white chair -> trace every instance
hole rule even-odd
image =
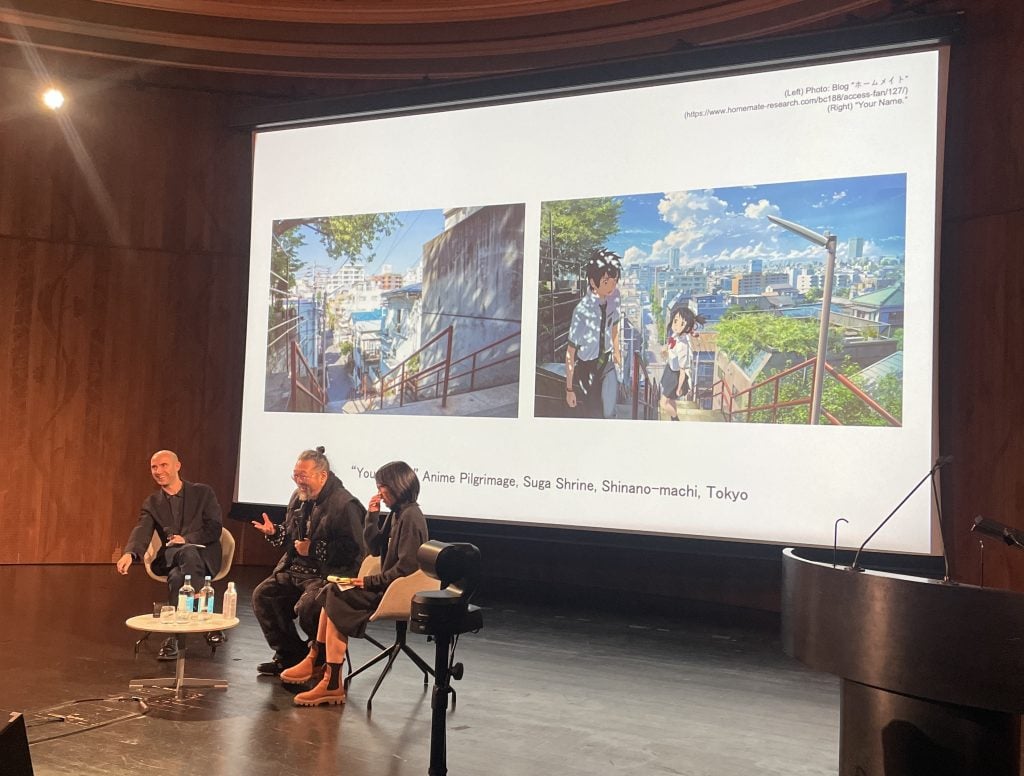
[[[423,673],[425,688],[435,671],[406,643],[413,596],[420,591],[440,589],[440,582],[418,569],[412,574],[397,579],[388,586],[377,608],[370,618],[370,622],[385,620],[395,620],[395,641],[391,646],[385,647],[367,635],[366,638],[376,644],[382,651],[358,668],[350,672],[345,681],[347,689],[351,679],[380,662],[386,660],[384,667],[373,688],[367,701],[367,709],[371,711],[373,697],[400,654],[405,653]],[[379,558],[374,558],[377,562],[379,567]]]
[[[228,575],[232,566],[235,549],[235,541],[233,536],[227,529],[222,527],[220,539],[222,553],[220,569],[214,577],[212,581],[219,581]],[[158,574],[153,571],[151,565],[162,544],[158,535],[154,532],[149,545],[143,557],[143,562],[147,575],[156,581],[167,583],[167,576]]]
[[[222,527],[220,542],[222,551],[220,568],[212,581],[219,581],[228,575],[232,566],[235,549],[235,541],[233,536],[226,528]],[[154,572],[151,565],[161,547],[162,543],[155,530],[143,557],[143,565],[148,576],[154,580],[166,584],[168,576],[158,574]],[[135,644],[135,650],[136,656],[142,645],[150,635],[147,631]],[[218,644],[210,642],[211,654],[215,654]]]

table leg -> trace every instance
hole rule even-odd
[[[226,689],[229,685],[225,679],[211,679],[189,678],[185,677],[185,634],[175,634],[178,651],[175,667],[175,674],[174,678],[165,677],[132,679],[129,684],[129,689],[138,690],[147,687],[161,687],[173,689],[176,699],[184,699],[186,688]]]
[[[180,701],[184,696],[183,688],[184,680],[185,652],[186,647],[185,642],[185,634],[176,634],[177,644],[177,651],[175,685],[175,695]]]

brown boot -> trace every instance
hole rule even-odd
[[[305,706],[316,706],[324,704],[343,704],[346,699],[344,684],[340,679],[340,670],[341,664],[329,663],[326,667],[326,672],[320,682],[312,689],[294,696],[294,705]]]
[[[310,646],[306,657],[298,663],[280,673],[280,680],[286,684],[304,684],[314,681],[319,681],[323,675],[323,662],[317,660],[320,654],[320,646],[314,641]]]

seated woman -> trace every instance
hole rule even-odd
[[[341,671],[349,637],[362,637],[370,617],[377,607],[386,588],[395,580],[418,570],[417,551],[428,538],[426,522],[417,502],[420,485],[417,475],[407,463],[397,460],[380,467],[375,476],[378,493],[370,499],[364,523],[364,537],[370,554],[382,557],[381,573],[351,580],[352,588],[342,590],[337,584],[326,585],[324,606],[319,619],[317,636],[307,655],[300,663],[280,673],[284,683],[300,684],[320,679],[313,688],[294,697],[295,705],[311,706],[343,703],[346,696]],[[380,511],[381,500],[390,507],[391,512],[382,518]]]

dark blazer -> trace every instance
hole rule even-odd
[[[293,542],[298,539],[307,538],[311,540],[310,556],[301,560],[303,565],[317,567],[322,578],[332,574],[347,576],[355,576],[365,553],[362,524],[366,509],[343,485],[340,479],[332,472],[312,506],[308,537],[302,537],[302,504],[296,490],[290,499],[284,524],[284,553],[274,570],[275,574],[288,568],[298,557]],[[278,540],[270,539],[279,547]]]
[[[383,517],[378,513],[368,513],[364,526],[364,538],[371,554],[382,557],[380,574],[364,576],[364,590],[382,592],[394,581],[400,577],[412,574],[419,568],[417,554],[420,546],[429,540],[425,518],[418,504],[414,503],[394,507],[391,513]]]
[[[213,490],[205,484],[183,481],[183,525],[181,534],[188,543],[206,545],[200,551],[212,576],[220,570],[221,552],[220,538],[222,526],[221,511]],[[142,558],[155,531],[160,538],[161,547],[151,565],[154,572],[163,575],[168,571],[165,555],[167,538],[175,533],[170,507],[162,490],[158,490],[144,500],[138,523],[131,533],[125,548],[137,560]]]

